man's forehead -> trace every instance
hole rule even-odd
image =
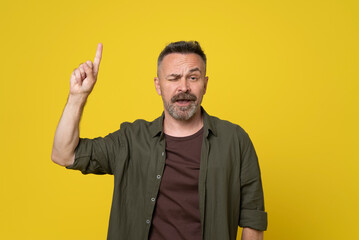
[[[204,62],[202,58],[197,54],[193,53],[173,53],[166,55],[163,59],[160,65],[160,68],[165,71],[184,70],[183,68],[187,68],[185,69],[190,70],[196,68],[197,68],[202,72],[203,69],[204,71]]]

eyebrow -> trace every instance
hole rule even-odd
[[[166,76],[166,78],[168,78],[172,77],[177,78],[183,76],[181,74],[177,74],[173,73],[171,74]]]
[[[177,78],[183,76],[181,74],[177,74],[173,73],[171,74],[166,76],[166,78],[173,77]],[[200,69],[197,67],[192,69],[191,70],[190,68],[189,73],[192,73],[198,71],[201,73],[202,73]]]
[[[196,68],[190,69],[189,72],[190,73],[197,71],[200,71],[198,72],[202,73],[200,69],[198,67]]]

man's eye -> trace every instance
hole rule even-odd
[[[191,76],[190,79],[193,80],[197,80],[199,78],[195,76]]]

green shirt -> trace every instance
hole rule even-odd
[[[108,232],[108,239],[147,240],[149,233],[166,157],[163,127],[164,113],[162,116],[151,122],[143,120],[137,120],[132,123],[122,123],[120,129],[103,137],[91,139],[81,138],[75,150],[75,159],[74,164],[65,168],[79,170],[84,174],[114,174],[114,190]],[[203,240],[236,240],[238,226],[251,228],[259,230],[267,230],[267,214],[264,210],[264,202],[260,171],[256,153],[248,134],[238,125],[208,115],[202,107],[204,130],[200,166],[199,181],[198,185],[200,214]]]

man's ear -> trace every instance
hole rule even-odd
[[[209,77],[207,75],[204,79],[204,95],[206,93],[208,81]]]
[[[160,81],[158,77],[155,77],[154,80],[155,87],[158,94],[159,95],[161,96],[161,90],[159,81]]]

